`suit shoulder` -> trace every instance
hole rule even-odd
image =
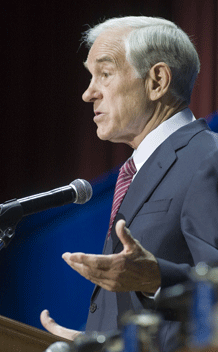
[[[189,141],[190,146],[192,147],[195,145],[198,149],[199,147],[199,151],[212,152],[216,152],[218,149],[218,134],[214,132],[209,129],[205,129],[198,132],[198,133],[192,136]]]

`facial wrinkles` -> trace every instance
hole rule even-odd
[[[138,89],[134,90],[135,94],[136,95],[132,96],[131,103],[131,111],[134,111],[134,115],[129,121],[128,130],[129,134],[129,138],[130,142],[134,138],[140,136],[143,132],[146,127],[146,126],[152,115],[153,111],[154,108],[152,103],[148,97],[148,82],[141,78],[138,78],[134,80],[135,83],[138,87]]]
[[[116,122],[116,126],[110,139],[108,140],[115,141],[116,137],[123,137],[130,141],[141,132],[147,120],[144,115],[146,110],[146,102],[143,103],[145,96],[145,91],[144,80],[136,77],[134,69],[126,59],[124,42],[121,34],[117,39],[117,32],[112,31],[97,38],[88,55],[87,62],[88,69],[92,75],[92,82],[94,87],[102,93],[94,102],[94,109],[107,114],[106,115],[105,119],[101,121],[101,127],[109,125],[106,124]],[[103,84],[97,73],[108,67],[111,71],[112,66],[112,74],[110,79],[107,79],[105,84]],[[114,72],[113,69],[113,63],[107,62],[98,62],[96,61],[104,57],[110,58],[114,63]],[[112,115],[115,111],[116,120],[109,120],[108,110]],[[108,108],[108,102],[113,101],[110,105],[110,111]],[[112,103],[116,100],[116,105]]]
[[[107,55],[111,57],[118,69],[122,64],[123,66],[125,59],[126,61],[125,52],[125,48],[124,43],[123,36],[126,31],[119,31],[119,32],[115,29],[114,29],[101,34],[96,40],[90,50],[88,57],[87,62],[91,60],[91,62],[93,62],[101,56],[107,56]]]
[[[121,69],[125,75],[124,69],[126,66],[125,52],[124,47],[124,43],[122,38],[118,38],[114,41],[114,32],[113,37],[109,34],[110,35],[103,35],[97,38],[90,51],[85,65],[92,75],[92,79],[90,84],[97,85],[99,84],[102,90],[104,85],[107,87],[111,82],[113,85],[114,76],[118,75]],[[107,79],[103,85],[100,79],[100,75],[104,68],[105,68],[112,72],[113,74],[111,79]],[[99,103],[97,100],[94,105],[94,110],[96,110],[96,104],[98,107]],[[103,58],[106,57],[106,61],[102,62],[97,62]],[[109,57],[112,62],[109,62]]]

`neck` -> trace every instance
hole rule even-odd
[[[130,145],[133,149],[137,149],[139,145],[142,141],[150,132],[156,128],[162,123],[177,113],[181,111],[187,107],[187,104],[184,102],[180,102],[176,101],[175,103],[171,104],[163,104],[159,101],[156,105],[155,108],[152,113],[149,120],[146,124],[143,130],[140,135],[136,136],[133,141],[131,141]]]

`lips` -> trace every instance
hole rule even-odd
[[[103,112],[99,111],[94,111],[96,117],[97,116],[103,114]]]
[[[101,121],[102,117],[106,114],[104,112],[98,111],[93,112],[95,113],[94,119],[94,123],[95,121],[96,123]]]

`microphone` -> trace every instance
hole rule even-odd
[[[70,203],[83,204],[90,200],[92,196],[92,188],[89,182],[85,180],[81,179],[77,179],[72,182],[69,185],[54,189],[50,191],[34,195],[19,199],[13,199],[6,202],[0,205],[0,215],[3,213],[14,204],[16,203],[21,206],[22,210],[22,216],[26,216],[35,213],[51,208],[61,206]]]
[[[77,179],[69,184],[68,186],[61,187],[50,191],[19,199],[13,199],[6,202],[0,205],[0,250],[8,245],[14,236],[17,223],[25,216],[39,212],[47,209],[64,205],[70,203],[85,204],[92,196],[92,188],[90,184],[86,181],[82,179]]]

